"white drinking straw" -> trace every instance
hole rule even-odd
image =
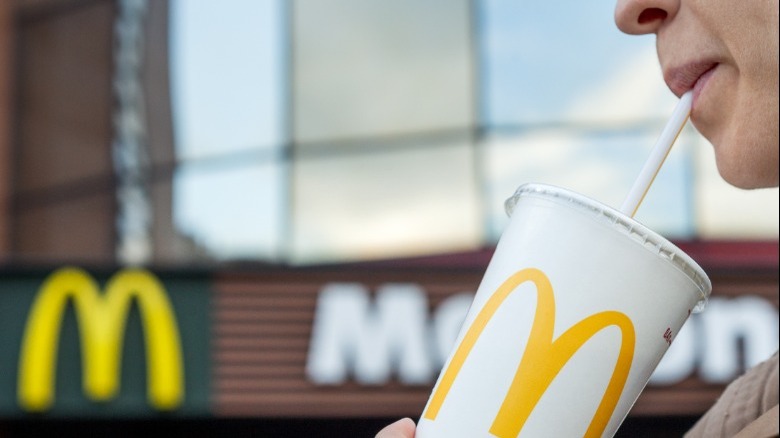
[[[664,129],[653,148],[649,157],[619,210],[624,214],[633,217],[649,189],[675,141],[689,118],[692,102],[692,91],[687,91],[680,99]]]

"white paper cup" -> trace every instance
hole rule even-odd
[[[565,189],[539,184],[521,185],[506,207],[511,219],[498,244],[457,339],[419,421],[416,437],[590,437],[613,436],[647,383],[651,375],[689,315],[704,308],[712,286],[704,270],[672,243],[617,210]]]

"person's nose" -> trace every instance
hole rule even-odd
[[[679,9],[680,0],[618,0],[616,5],[615,14],[615,21],[619,29],[625,33],[636,35],[654,33],[666,22],[672,19]]]

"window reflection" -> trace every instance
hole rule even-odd
[[[664,84],[655,57],[654,38],[622,35],[613,24],[612,1],[562,3],[543,0],[458,0],[371,2],[360,0],[229,0],[171,0],[171,76],[177,159],[174,200],[175,225],[209,256],[220,260],[243,259],[307,263],[394,257],[471,249],[495,244],[507,220],[502,203],[523,182],[544,182],[564,186],[616,207],[620,205],[677,101]],[[777,189],[746,193],[725,185],[717,175],[710,147],[689,124],[682,134],[635,217],[669,238],[777,238]]]
[[[522,183],[541,182],[571,189],[617,209],[621,204],[648,155],[657,135],[656,130],[624,131],[582,130],[564,126],[559,126],[551,129],[542,129],[509,136],[496,134],[485,142],[486,166],[490,168],[489,200],[492,238],[496,240],[509,221],[502,204]],[[677,143],[636,214],[635,218],[653,229],[662,230],[668,238],[692,238],[691,224],[693,219],[690,206],[688,177],[691,168],[690,135],[684,135]]]
[[[435,143],[413,142],[404,147],[329,157],[302,158],[296,162],[295,171],[293,256],[296,262],[301,263],[323,260],[354,260],[398,257],[452,251],[461,251],[478,248],[482,241],[482,220],[475,183],[474,154],[471,142],[466,138]]]
[[[282,5],[280,1],[235,0],[216,2],[208,0],[171,0],[172,90],[177,157],[181,164],[174,181],[174,213],[176,226],[212,258],[277,260],[282,252],[284,206],[283,199],[286,189],[282,152],[285,146],[284,128],[283,32]]]

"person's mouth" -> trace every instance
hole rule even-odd
[[[664,79],[670,89],[676,96],[680,97],[686,92],[690,90],[694,91],[693,100],[695,101],[714,72],[719,64],[713,61],[697,61],[670,68],[664,71]]]

